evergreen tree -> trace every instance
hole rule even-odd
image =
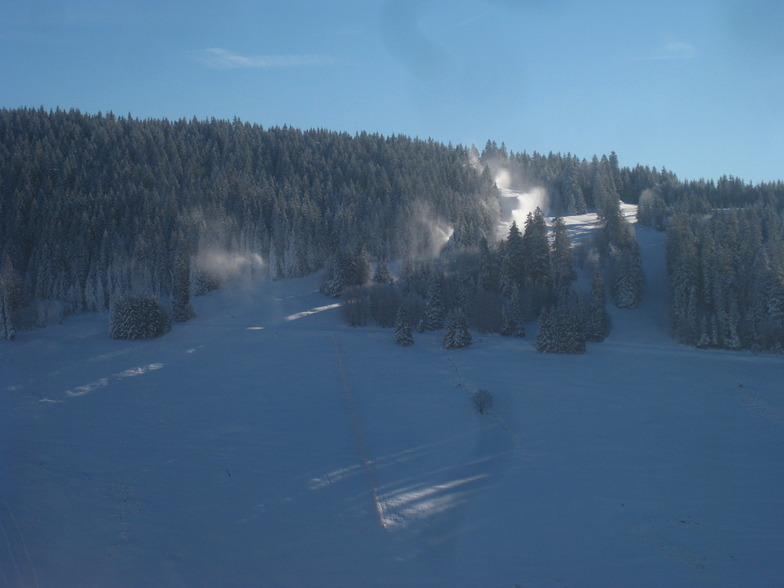
[[[408,346],[413,345],[414,341],[408,316],[408,314],[404,305],[400,305],[399,309],[398,309],[394,327],[394,339],[396,344],[403,346]]]
[[[447,319],[443,342],[445,349],[454,349],[467,347],[471,344],[472,340],[465,315],[461,308],[458,307],[451,311]]]
[[[498,292],[500,287],[499,276],[499,264],[495,255],[491,252],[486,239],[481,239],[479,246],[479,274],[478,281],[480,287],[489,292]]]
[[[0,274],[0,340],[6,340],[10,341],[15,339],[16,333],[14,325],[12,308],[11,303],[11,298],[5,276]]]
[[[554,310],[551,306],[543,310],[539,318],[539,323],[535,342],[537,350],[544,353],[556,352],[560,348],[559,335],[557,331],[557,323]]]
[[[602,156],[601,161],[594,157],[594,171],[592,188],[593,202],[599,216],[605,219],[618,214],[620,210],[620,197],[613,178],[613,167],[606,156]]]
[[[0,340],[14,340],[16,336],[16,331],[14,323],[14,315],[16,311],[21,304],[20,288],[10,257],[6,257],[0,272]]]
[[[597,267],[594,272],[592,279],[590,299],[587,312],[585,333],[587,341],[594,342],[599,342],[603,341],[609,331],[609,318],[606,307],[605,285],[599,268]]]
[[[500,285],[502,293],[509,294],[514,287],[520,288],[524,287],[526,256],[524,245],[523,236],[514,220],[511,225],[506,239],[502,251],[500,273]]]
[[[559,296],[556,305],[543,311],[536,339],[536,347],[538,351],[545,353],[577,354],[585,352],[585,330],[579,315],[576,302],[576,297],[572,292],[566,291]]]
[[[574,267],[574,260],[572,244],[567,232],[563,218],[559,216],[554,219],[554,224],[552,250],[552,265],[553,285],[557,288],[563,288],[568,286],[577,276]]]
[[[424,326],[425,330],[438,330],[444,327],[444,321],[446,312],[444,303],[440,276],[437,272],[433,272],[430,279],[427,295],[425,299],[425,309]]]
[[[515,284],[509,296],[504,299],[502,309],[502,317],[501,334],[505,336],[521,337],[525,337],[524,315],[522,309],[522,299],[519,290]]]
[[[369,264],[364,253],[357,255],[347,251],[344,251],[336,256],[321,288],[322,293],[331,297],[339,297],[345,289],[349,287],[362,285],[367,282],[369,275]]]
[[[551,285],[551,266],[550,247],[546,222],[542,211],[538,206],[534,213],[528,215],[522,241],[526,267],[525,272],[526,282],[533,284],[547,286]]]
[[[115,302],[110,314],[110,324],[109,337],[116,339],[144,339],[158,337],[168,332],[171,328],[171,318],[155,297],[148,295],[143,296],[123,298]]]
[[[373,277],[373,282],[380,284],[392,284],[394,280],[386,260],[380,259],[377,263]]]
[[[172,317],[174,321],[183,322],[193,319],[196,315],[194,310],[190,303],[190,263],[181,255],[177,255],[174,264],[172,271]]]

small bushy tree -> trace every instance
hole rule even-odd
[[[110,324],[109,337],[116,339],[145,339],[158,337],[168,332],[171,328],[171,318],[167,312],[154,296],[150,295],[122,298],[116,301],[110,313]]]
[[[492,395],[487,391],[483,389],[480,389],[472,395],[471,399],[477,411],[481,414],[486,414],[492,409],[493,401]]]

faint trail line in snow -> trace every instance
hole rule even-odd
[[[8,549],[9,558],[13,565],[16,581],[6,576],[6,571],[2,571],[2,580],[6,586],[40,586],[37,574],[24,539],[4,495],[0,493],[2,500],[0,507],[0,524]]]
[[[763,418],[779,425],[782,425],[782,416],[780,412],[767,404],[761,399],[756,391],[750,390],[745,392],[741,400],[741,403],[750,410],[757,413]]]
[[[661,551],[667,556],[681,562],[702,572],[706,572],[706,558],[691,549],[674,543],[670,540],[674,535],[676,541],[689,545],[693,545],[695,537],[691,536],[702,527],[699,522],[689,517],[679,517],[673,520],[662,522],[646,521],[635,526],[634,530],[647,542]]]
[[[498,425],[511,442],[515,450],[529,463],[533,463],[532,456],[525,449],[515,434],[503,418],[495,411],[491,408],[486,410],[486,414],[492,418]],[[447,361],[453,366],[458,378],[457,388],[465,391],[469,394],[473,394],[474,389],[467,381],[460,371],[458,366],[451,357],[446,356]]]
[[[384,515],[384,510],[379,498],[378,492],[373,473],[371,462],[369,461],[364,441],[361,432],[358,413],[353,395],[348,384],[343,351],[335,334],[332,334],[337,359],[341,382],[345,398],[350,414],[354,436],[362,465],[365,471],[378,521],[381,527],[385,529],[389,526]]]

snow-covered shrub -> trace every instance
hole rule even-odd
[[[147,295],[136,297],[127,297],[116,301],[110,313],[110,324],[109,337],[116,339],[144,339],[158,337],[168,332],[171,328],[171,318],[168,313],[155,297]]]
[[[493,397],[489,392],[483,389],[481,389],[474,393],[471,398],[472,402],[479,413],[484,414],[491,410],[493,402]]]

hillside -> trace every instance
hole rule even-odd
[[[783,582],[784,401],[780,393],[782,356],[695,349],[673,343],[668,328],[662,233],[637,226],[648,292],[638,310],[611,310],[614,328],[607,340],[579,356],[543,355],[534,350],[533,340],[476,334],[469,350],[444,351],[439,332],[417,334],[413,348],[394,346],[390,329],[345,327],[335,301],[318,293],[318,277],[234,283],[193,301],[198,317],[157,340],[135,342],[108,340],[106,314],[81,314],[45,330],[20,332],[15,343],[0,341],[0,428],[4,473],[0,478],[0,586],[63,586],[587,586],[777,586]],[[481,387],[494,396],[493,413],[479,416],[468,397]],[[593,230],[594,216],[569,217],[572,235]]]

